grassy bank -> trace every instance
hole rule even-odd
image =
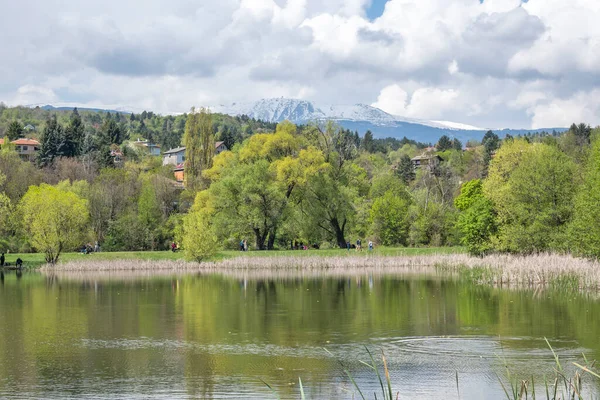
[[[243,253],[238,251],[219,251],[210,261],[220,261],[242,257],[266,257],[270,258],[293,257],[336,257],[352,255],[366,257],[370,255],[389,256],[408,256],[464,253],[464,249],[460,247],[422,248],[394,248],[380,247],[371,252],[364,250],[360,252],[337,249],[296,251],[288,250],[262,251],[251,251]],[[86,255],[79,253],[62,253],[58,264],[78,262],[113,261],[142,260],[140,261],[178,261],[183,260],[183,253],[167,251],[146,252],[102,252]],[[26,253],[16,254],[6,254],[6,262],[14,265],[17,258],[22,258],[26,267],[39,267],[45,264],[44,253]]]

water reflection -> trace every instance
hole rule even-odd
[[[600,323],[595,317],[600,311],[599,302],[589,296],[543,292],[509,291],[468,285],[429,270],[419,274],[398,272],[393,276],[374,271],[356,271],[346,276],[296,272],[292,275],[239,273],[152,276],[147,274],[44,275],[26,272],[18,283],[16,273],[7,273],[0,300],[0,396],[59,398],[105,397],[118,398],[179,398],[190,397],[239,398],[266,398],[273,397],[261,380],[268,382],[285,398],[300,398],[296,382],[301,377],[311,398],[352,398],[353,387],[338,362],[343,362],[366,393],[379,390],[375,375],[358,361],[369,359],[365,346],[378,354],[382,350],[389,362],[394,387],[407,397],[455,398],[458,372],[461,398],[505,398],[496,374],[502,372],[504,359],[525,378],[533,374],[540,383],[544,373],[552,373],[553,359],[543,338],[547,336],[566,365],[580,359],[581,352],[598,359]]]

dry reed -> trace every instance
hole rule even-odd
[[[332,257],[309,256],[255,257],[244,256],[216,262],[196,263],[180,261],[158,261],[136,260],[106,261],[78,261],[52,266],[41,267],[45,273],[82,272],[119,272],[134,271],[154,274],[191,273],[219,273],[240,275],[244,273],[256,276],[269,277],[304,276],[308,273],[323,274],[337,276],[369,273],[384,274],[391,274],[403,272],[422,272],[437,267],[447,272],[458,272],[474,282],[501,286],[538,287],[554,286],[596,290],[600,289],[600,263],[565,255],[545,254],[525,256],[505,255],[492,255],[482,258],[472,257],[465,254],[406,256],[386,256],[372,255],[367,257],[351,255]]]

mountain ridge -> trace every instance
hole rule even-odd
[[[392,115],[378,108],[368,105],[359,103],[352,105],[333,105],[317,106],[313,101],[283,98],[260,99],[255,102],[233,103],[229,106],[221,105],[210,108],[214,112],[235,116],[246,115],[252,118],[274,123],[286,120],[299,124],[316,121],[333,120],[346,129],[357,130],[361,133],[370,130],[376,138],[394,137],[399,138],[405,137],[423,142],[436,142],[441,136],[445,135],[465,141],[472,139],[480,140],[488,129],[450,121],[414,119]],[[554,130],[559,132],[566,131],[568,128],[546,128],[544,129],[490,129],[499,134],[507,134],[516,135],[546,131],[550,132]]]

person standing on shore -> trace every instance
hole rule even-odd
[[[356,246],[356,251],[362,251],[361,243],[361,239],[357,239]]]
[[[369,251],[373,251],[373,242],[371,241],[369,241],[368,246]]]
[[[248,250],[248,246],[246,238],[245,240],[244,238],[243,243],[244,251],[247,252]]]
[[[0,267],[4,267],[5,263],[5,255],[3,252],[0,257]]]

